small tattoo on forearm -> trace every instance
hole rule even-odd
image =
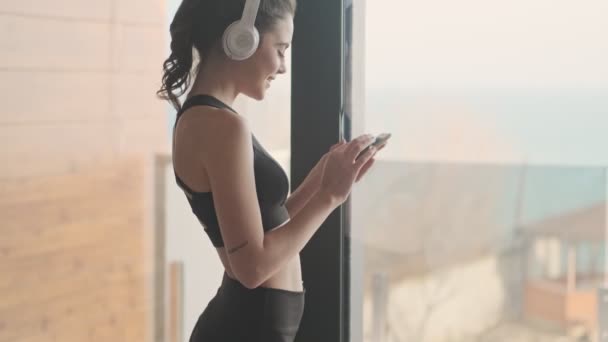
[[[235,247],[228,250],[228,254],[230,254],[234,253],[239,250],[245,247],[248,243],[248,241],[246,241],[241,244],[241,245]]]

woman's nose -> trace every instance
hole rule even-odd
[[[280,67],[277,73],[279,74],[283,74],[286,73],[286,67],[284,62],[282,62]]]

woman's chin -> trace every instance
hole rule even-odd
[[[267,90],[268,92],[269,87],[267,86],[263,87],[265,88],[259,89],[259,90],[256,95],[258,96],[254,97],[259,100],[263,100],[265,97]]]
[[[265,94],[266,92],[267,91],[263,90],[257,94],[256,95],[254,98],[259,101],[263,100],[265,98]]]
[[[259,90],[248,93],[245,93],[245,95],[252,99],[260,101],[264,99],[265,97],[266,90],[264,89],[257,89]]]

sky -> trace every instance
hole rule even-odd
[[[588,165],[608,165],[608,49],[608,19],[608,2],[601,0],[513,0],[509,1],[465,0],[461,1],[435,0],[428,1],[374,0],[365,3],[365,55],[366,129],[374,132],[393,131],[393,148],[385,151],[386,158],[494,162],[525,162],[541,164]]]
[[[605,36],[608,31],[608,2],[603,0],[512,0],[508,1],[486,0],[467,0],[457,1],[441,0],[419,1],[389,0],[365,1],[367,85],[373,87],[381,86],[416,87],[440,87],[455,86],[469,88],[489,87],[508,88],[516,87],[535,88],[592,88],[608,86],[608,41]]]

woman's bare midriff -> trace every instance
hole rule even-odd
[[[267,280],[261,284],[261,287],[280,289],[291,291],[299,292],[303,291],[300,257],[297,254],[289,263]],[[228,276],[234,279],[236,279],[230,267],[225,249],[223,248],[216,248],[216,249]]]

